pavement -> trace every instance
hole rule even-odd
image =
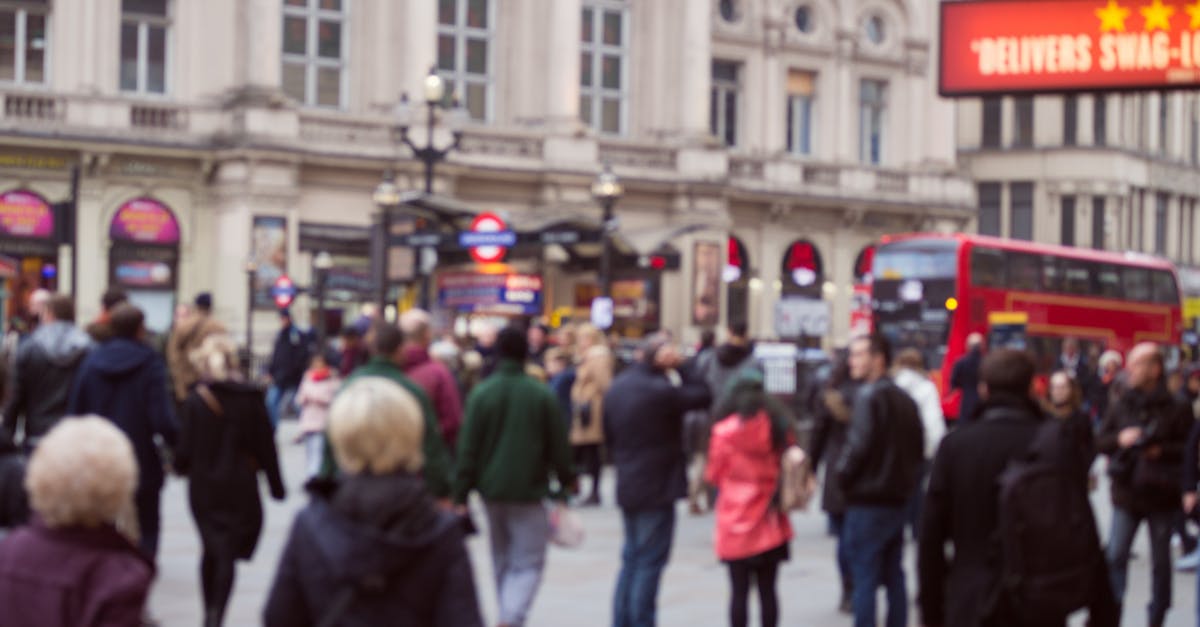
[[[598,627],[610,624],[612,592],[617,572],[622,538],[619,512],[613,504],[611,475],[606,475],[604,506],[578,510],[588,535],[582,548],[572,550],[551,548],[542,586],[529,617],[529,627]],[[712,549],[712,515],[690,516],[681,503],[673,552],[659,591],[659,626],[702,627],[727,625],[728,580],[725,567],[717,561]],[[840,590],[833,558],[833,541],[825,535],[825,518],[815,506],[808,512],[793,514],[792,558],[781,570],[778,584],[782,626],[849,626],[853,621],[836,611]],[[163,494],[163,530],[159,559],[159,575],[151,597],[151,614],[165,627],[190,627],[203,623],[198,577],[200,546],[187,503],[186,483],[172,478]],[[231,627],[261,625],[261,613],[281,550],[296,512],[306,504],[307,497],[299,488],[303,478],[304,446],[291,443],[297,432],[295,422],[284,422],[277,437],[289,496],[284,503],[265,502],[265,527],[254,560],[240,564],[226,624]],[[1140,531],[1134,551],[1139,557],[1131,563],[1124,624],[1129,627],[1145,626],[1145,607],[1149,592],[1149,552],[1145,531]],[[495,593],[485,531],[469,541],[479,599],[487,624],[495,625]],[[1174,606],[1166,624],[1175,627],[1196,625],[1196,585],[1194,573],[1174,574]],[[1103,534],[1107,532],[1109,513],[1107,493],[1102,487],[1092,495]],[[914,546],[910,542],[905,551],[910,596],[915,595],[913,560]],[[476,502],[473,517],[482,526],[486,520]],[[915,608],[910,609],[910,625],[919,626]],[[757,623],[752,606],[752,626]]]

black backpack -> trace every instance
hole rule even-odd
[[[1011,461],[998,479],[998,546],[1001,564],[1001,580],[987,611],[985,624],[1006,625],[1031,625],[1061,622],[1072,612],[1089,606],[1097,594],[1097,576],[1104,573],[1098,532],[1088,496],[1086,458],[1063,420],[1048,419],[1037,431],[1026,455]]]

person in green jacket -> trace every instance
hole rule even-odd
[[[464,423],[458,438],[458,465],[454,491],[454,502],[463,508],[472,489],[481,495],[486,510],[499,602],[499,623],[503,626],[523,625],[541,580],[550,530],[543,499],[551,495],[549,480],[552,473],[557,477],[559,497],[563,489],[575,491],[576,480],[558,401],[549,387],[523,372],[529,349],[525,333],[512,327],[501,331],[495,343],[500,361],[494,373],[474,388],[467,399]]]
[[[369,361],[352,372],[343,384],[343,389],[355,380],[366,377],[380,377],[396,383],[417,399],[422,410],[424,421],[423,445],[424,463],[423,472],[429,492],[436,498],[444,500],[450,497],[453,472],[451,461],[441,434],[440,426],[430,401],[424,390],[404,374],[399,365],[402,353],[403,334],[395,325],[382,322],[374,324],[370,332],[372,339],[370,346],[372,355]]]

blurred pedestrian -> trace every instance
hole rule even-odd
[[[236,560],[249,560],[253,555],[263,526],[263,513],[258,484],[259,473],[264,474],[269,484],[272,497],[281,501],[286,495],[280,472],[274,439],[261,389],[241,381],[236,344],[227,335],[210,335],[189,355],[197,380],[182,407],[180,440],[175,460],[176,471],[188,477],[189,506],[198,529],[202,547],[200,578],[204,605],[205,627],[219,627],[222,623],[235,580]]]
[[[422,475],[424,431],[430,424],[416,398],[404,388],[385,378],[365,375],[348,384],[331,405],[328,441],[343,475],[330,495],[317,494],[297,516],[283,550],[263,612],[265,627],[291,627],[299,625],[365,625],[395,627],[483,627],[461,517],[437,507]]]
[[[571,398],[571,392],[576,376],[575,369],[567,352],[560,347],[551,347],[546,351],[544,358],[547,374],[549,378],[547,383],[554,393],[559,406],[561,416],[566,431],[570,430],[572,421]]]
[[[527,333],[527,338],[530,349],[530,354],[529,361],[540,366],[544,367],[544,356],[546,351],[549,347],[549,332],[546,326],[540,323],[535,322],[529,325]]]
[[[362,365],[370,358],[363,339],[363,335],[356,326],[350,325],[342,329],[340,336],[341,342],[341,351],[338,368],[339,375],[346,378],[353,370]]]
[[[15,442],[18,431],[22,433],[22,446],[27,451],[66,414],[71,389],[76,373],[93,344],[89,336],[74,325],[75,314],[72,299],[65,295],[55,294],[42,306],[38,328],[19,348],[12,380],[11,396],[3,414],[3,431]]]
[[[1108,455],[1113,514],[1107,553],[1113,592],[1119,604],[1124,601],[1130,549],[1137,529],[1143,520],[1149,525],[1152,566],[1151,599],[1147,609],[1149,626],[1156,627],[1163,625],[1172,598],[1171,546],[1170,541],[1180,507],[1184,446],[1193,421],[1190,408],[1166,390],[1164,359],[1160,348],[1152,343],[1141,343],[1130,351],[1127,362],[1129,389],[1114,402],[1096,438],[1098,452]]]
[[[208,336],[227,333],[225,327],[211,315],[212,295],[206,291],[195,296],[193,313],[175,325],[166,346],[166,357],[174,390],[176,403],[181,403],[186,399],[189,389],[197,379],[197,373],[193,370],[189,357],[192,351],[197,349]]]
[[[141,309],[124,302],[114,309],[110,320],[114,338],[100,345],[85,358],[75,381],[68,407],[72,415],[95,414],[109,419],[121,429],[132,443],[139,471],[135,497],[142,550],[153,562],[157,554],[160,522],[160,492],[164,482],[166,460],[160,450],[167,451],[176,445],[178,429],[166,382],[166,370],[158,354],[141,340],[145,337],[144,316]]]
[[[704,478],[712,420],[710,413],[706,408],[687,412],[684,419],[684,448],[689,460],[688,475],[688,498],[689,512],[694,515],[700,514],[713,505],[712,498],[713,494]],[[689,359],[684,367],[698,373],[707,372],[715,351],[715,331],[706,328],[701,334],[701,338],[696,354]],[[705,497],[703,503],[700,498]]]
[[[1049,391],[1047,413],[1053,417],[1066,422],[1067,426],[1066,430],[1077,442],[1081,456],[1087,463],[1089,468],[1096,455],[1094,434],[1090,418],[1084,410],[1083,403],[1083,391],[1078,381],[1070,376],[1068,372],[1061,370],[1052,374],[1049,381]]]
[[[748,623],[748,598],[752,582],[757,587],[762,627],[774,627],[778,624],[779,608],[776,585],[779,564],[790,557],[789,542],[793,534],[789,519],[775,499],[779,487],[782,453],[792,440],[787,416],[771,416],[761,373],[753,370],[735,381],[731,393],[734,412],[713,425],[705,479],[717,488],[716,517],[714,544],[717,555],[728,567],[732,590],[729,610],[730,624],[734,627],[745,627]]]
[[[294,398],[310,360],[311,354],[311,344],[309,336],[294,324],[290,312],[286,309],[279,310],[280,328],[276,336],[268,368],[270,382],[265,401],[273,428],[277,428],[280,420],[290,414],[294,407]]]
[[[896,366],[893,373],[893,379],[896,385],[907,393],[917,406],[922,423],[924,438],[924,455],[916,488],[908,504],[908,525],[913,538],[917,537],[922,504],[925,492],[925,481],[936,450],[946,432],[946,427],[939,394],[936,386],[929,378],[924,366],[924,359],[920,351],[912,347],[899,352],[896,357]]]
[[[30,525],[16,530],[0,543],[0,605],[6,627],[127,627],[141,625],[155,571],[151,562],[117,529],[117,521],[129,512],[139,475],[130,441],[107,420],[93,416],[63,419],[44,437],[31,457],[25,482],[34,516]]]
[[[727,391],[728,383],[745,368],[754,364],[753,345],[749,338],[746,323],[731,324],[728,330],[729,336],[726,342],[716,347],[712,358],[699,365],[704,367],[702,375],[708,385],[712,398],[710,412],[715,412],[716,407]]]
[[[1000,598],[1006,562],[997,558],[998,535],[1003,532],[1000,526],[1000,478],[1014,461],[1026,459],[1044,422],[1041,410],[1030,394],[1036,366],[1026,353],[1000,348],[985,356],[981,369],[982,401],[975,422],[964,424],[946,436],[934,459],[920,532],[917,568],[919,587],[918,602],[923,626],[977,627],[983,625],[1065,626],[1065,616],[1041,616],[1037,623],[1021,622],[1003,613],[1015,599]],[[1098,627],[1116,624],[1117,617],[1099,556],[1099,538],[1095,538],[1096,586],[1088,624]],[[1081,478],[1077,489],[1085,492],[1086,458],[1079,454],[1067,460],[1056,460],[1076,465],[1066,470]],[[946,543],[953,545],[953,553],[947,557]],[[1085,533],[1085,526],[1071,532]]]
[[[4,531],[27,523],[29,513],[28,500],[23,484],[25,475],[25,456],[19,447],[14,444],[5,433],[0,432],[0,542],[4,537]]]
[[[524,625],[542,578],[550,529],[543,500],[550,496],[548,479],[553,473],[560,487],[574,491],[576,480],[556,399],[548,387],[524,373],[524,365],[528,357],[528,344],[524,331],[510,327],[499,332],[495,347],[499,361],[495,373],[476,387],[467,400],[466,415],[459,443],[457,475],[453,501],[464,511],[470,491],[478,491],[486,510],[499,609],[499,625],[511,627]]]
[[[841,582],[842,593],[839,603],[839,612],[852,613],[852,583],[848,544],[845,532],[845,521],[846,501],[845,494],[836,478],[836,465],[845,444],[847,429],[860,382],[851,377],[848,360],[842,356],[833,366],[830,378],[821,394],[816,410],[811,446],[811,457],[814,470],[823,465],[824,475],[821,499],[822,508],[828,515],[830,532],[836,539],[835,557]]]
[[[856,339],[850,345],[850,375],[865,382],[856,397],[844,447],[837,465],[837,478],[845,492],[847,503],[845,522],[853,585],[852,602],[856,627],[876,625],[876,591],[881,584],[886,588],[888,604],[886,626],[903,627],[907,624],[908,600],[902,566],[903,532],[906,520],[906,505],[917,486],[924,453],[923,427],[918,409],[912,399],[886,376],[891,364],[891,347],[887,339],[877,333]]]
[[[319,353],[314,355],[297,391],[296,402],[300,409],[299,425],[306,452],[306,478],[310,479],[318,475],[325,457],[325,435],[329,409],[337,392],[342,385],[342,381],[337,372],[330,368],[325,356]]]
[[[1098,402],[1094,416],[1094,420],[1098,423],[1106,417],[1110,406],[1114,398],[1121,396],[1124,392],[1126,387],[1123,378],[1123,359],[1121,354],[1114,350],[1108,350],[1101,354],[1099,361],[1100,377],[1098,386],[1099,390],[1096,396]]]
[[[422,431],[423,473],[427,482],[428,491],[447,505],[450,496],[453,472],[451,458],[441,434],[438,420],[428,397],[418,384],[405,375],[401,367],[403,360],[403,334],[395,325],[381,320],[374,325],[368,335],[372,356],[367,364],[355,370],[346,380],[347,384],[364,377],[381,377],[397,384],[416,399],[426,426]]]
[[[979,384],[980,372],[984,349],[983,335],[979,333],[970,333],[966,340],[966,353],[955,362],[952,368],[950,382],[951,389],[960,393],[960,406],[958,418],[964,422],[972,420],[979,400],[977,388]]]
[[[661,575],[670,555],[675,526],[675,503],[687,495],[686,459],[681,445],[684,413],[711,405],[711,394],[698,374],[685,370],[677,386],[666,373],[679,367],[682,361],[676,348],[668,343],[662,334],[654,334],[641,343],[642,359],[630,365],[617,376],[604,399],[604,431],[617,477],[616,496],[623,517],[624,544],[613,604],[613,627],[641,627],[655,625],[657,597]]]
[[[128,296],[124,289],[117,287],[110,287],[104,293],[101,300],[101,311],[95,320],[86,327],[86,331],[96,343],[102,343],[112,338],[112,332],[110,324],[111,310],[117,305],[128,301]]]
[[[574,449],[575,461],[581,471],[591,477],[591,493],[582,503],[593,506],[600,504],[600,482],[602,470],[602,447],[605,441],[603,423],[605,395],[613,381],[614,359],[603,334],[598,328],[590,324],[580,326],[577,332],[578,356],[575,380],[572,386],[572,425],[570,433],[570,442]]]
[[[406,375],[424,390],[431,402],[439,423],[440,435],[449,451],[454,451],[462,419],[462,401],[457,383],[452,373],[444,364],[431,358],[429,350],[433,337],[430,314],[420,309],[410,309],[401,315],[399,323],[404,339],[402,367]]]

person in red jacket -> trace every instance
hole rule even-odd
[[[757,582],[763,627],[774,627],[778,622],[779,611],[776,590],[776,578],[780,562],[789,558],[789,542],[793,535],[788,516],[773,502],[780,473],[781,454],[788,442],[787,416],[769,414],[761,373],[753,370],[739,376],[731,392],[735,412],[716,423],[712,429],[705,479],[717,487],[715,547],[718,558],[727,564],[733,589],[729,608],[730,624],[734,627],[744,627],[748,623],[747,602],[751,581]]]
[[[455,377],[443,363],[430,357],[429,350],[433,337],[429,313],[419,309],[410,309],[400,316],[400,328],[404,335],[404,346],[402,354],[402,368],[407,376],[423,389],[429,397],[441,429],[441,434],[448,450],[454,451],[458,433],[462,423],[463,414],[462,401]]]

